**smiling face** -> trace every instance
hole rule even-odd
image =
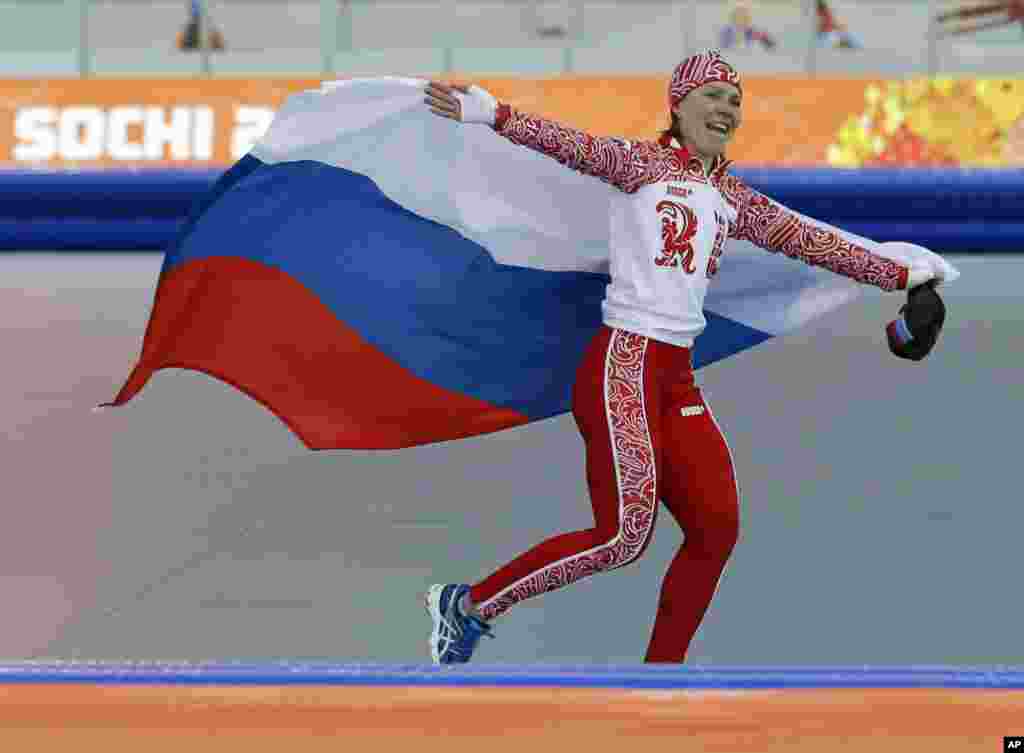
[[[722,82],[711,82],[693,90],[678,103],[673,110],[678,119],[678,126],[683,145],[697,156],[710,159],[723,154],[741,122],[742,94],[736,86]]]

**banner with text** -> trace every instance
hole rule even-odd
[[[836,167],[903,166],[1024,167],[1024,79],[915,79],[901,80],[750,77],[744,83],[743,123],[728,155],[740,164],[753,166]],[[230,164],[243,155],[263,133],[289,94],[319,85],[319,79],[22,79],[0,81],[0,167],[55,169],[170,167],[213,167]],[[651,139],[668,124],[664,77],[473,78],[512,106],[553,118],[594,134]]]

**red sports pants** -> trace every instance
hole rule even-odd
[[[648,546],[660,498],[686,535],[663,580],[655,623],[645,662],[681,662],[709,605],[738,536],[739,522],[738,493],[730,451],[693,377],[689,349],[673,346],[624,331],[605,327],[593,339],[578,369],[573,398],[573,414],[586,444],[586,473],[595,520],[594,528],[555,536],[527,551],[472,587],[470,598],[488,621],[522,600],[560,588],[595,573],[618,568],[636,560]]]

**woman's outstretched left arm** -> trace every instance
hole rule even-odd
[[[729,175],[723,178],[720,188],[723,195],[738,212],[737,223],[732,232],[733,237],[751,242],[770,251],[780,252],[789,257],[809,264],[826,268],[833,272],[864,284],[873,285],[887,291],[903,290],[920,283],[912,277],[908,266],[881,256],[846,239],[842,235],[809,222],[752,189],[735,176]]]

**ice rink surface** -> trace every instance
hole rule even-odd
[[[579,439],[568,415],[477,439],[392,452],[310,452],[271,414],[237,391],[202,374],[162,371],[131,405],[97,414],[90,409],[115,394],[138,354],[161,259],[160,255],[0,255],[2,415],[6,417],[0,463],[4,519],[0,529],[0,656],[108,659],[321,659],[393,663],[426,661],[429,626],[419,595],[433,581],[471,581],[550,534],[591,525]],[[1020,487],[1023,258],[981,255],[954,259],[964,277],[944,290],[950,316],[936,352],[922,364],[900,361],[887,353],[883,330],[903,299],[873,292],[808,328],[702,370],[699,378],[732,447],[740,480],[743,511],[741,540],[688,660],[706,665],[1021,664],[1020,536],[1024,526]],[[670,516],[661,514],[651,547],[637,564],[526,603],[495,624],[497,638],[481,647],[484,662],[631,663],[642,657],[663,571],[682,538]]]

